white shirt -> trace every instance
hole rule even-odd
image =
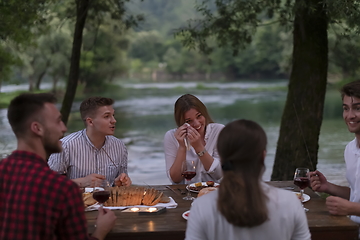
[[[203,165],[200,160],[193,147],[186,153],[186,161],[195,161],[196,165],[196,176],[190,181],[193,182],[210,181],[219,182],[222,176],[222,172],[219,155],[217,151],[217,141],[219,133],[223,129],[224,125],[216,123],[211,123],[207,125],[205,135],[205,148],[208,153],[212,156],[214,160],[209,170],[207,171],[205,170]],[[169,171],[175,160],[179,146],[179,144],[174,135],[177,129],[173,129],[168,131],[165,135],[164,140],[164,149],[165,155],[166,169],[168,177],[172,183],[176,183],[171,180]]]
[[[350,192],[350,201],[360,203],[360,150],[357,145],[357,142],[356,137],[354,140],[348,143],[345,149],[344,153],[344,157],[346,165],[346,176],[347,180],[349,183],[351,191]],[[358,216],[352,216],[349,218],[355,222],[360,223],[360,217]]]
[[[298,198],[292,192],[267,185],[269,184],[262,183],[263,188],[269,198],[267,202],[268,214],[268,220],[262,224],[258,226],[250,228],[246,227],[240,227],[230,224],[217,208],[218,191],[211,192],[196,199],[192,205],[188,220],[186,232],[186,240],[217,240],[221,239],[232,240],[309,240],[311,236],[309,230],[306,216]]]
[[[86,129],[73,133],[61,139],[63,150],[61,153],[52,154],[49,158],[48,163],[51,169],[55,171],[67,169],[67,178],[72,179],[81,178],[93,173],[103,174],[112,186],[116,177],[120,175],[120,173],[127,173],[127,159],[128,153],[125,144],[119,139],[113,136],[106,136],[104,145],[99,149],[96,148],[89,139],[86,133]]]

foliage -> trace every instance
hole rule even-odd
[[[88,26],[84,34],[84,40],[83,53],[81,57],[81,62],[80,66],[81,70],[80,77],[80,81],[86,83],[85,91],[96,91],[107,82],[111,82],[116,77],[125,73],[128,66],[126,60],[126,50],[128,47],[128,41],[125,27],[120,24],[116,21],[109,19],[107,23],[99,26]]]
[[[45,22],[41,13],[46,10],[46,0],[5,0],[7,1],[1,0],[0,3],[0,63],[0,82],[9,79],[11,66],[19,63],[17,57],[12,55],[12,50],[8,47],[14,44],[29,44],[33,38],[32,26],[38,25],[41,26]]]
[[[242,23],[238,26],[246,26],[242,37],[247,36],[251,43],[246,42],[238,49],[235,57],[233,45],[225,43],[217,48],[215,37],[210,37],[205,41],[213,52],[208,55],[183,47],[180,41],[188,41],[184,37],[173,38],[174,29],[185,28],[187,19],[200,17],[201,13],[194,9],[195,1],[182,0],[174,1],[154,0],[140,1],[142,0],[122,1],[127,12],[110,10],[117,8],[114,1],[109,0],[104,2],[92,1],[89,9],[87,22],[85,26],[79,79],[84,84],[86,92],[106,82],[125,76],[133,77],[139,75],[148,78],[156,71],[165,74],[166,78],[180,79],[191,76],[195,79],[210,77],[214,79],[267,78],[287,78],[290,72],[291,64],[292,36],[290,30],[293,17],[293,1],[271,1],[266,8],[263,2],[253,2],[253,7],[246,1],[240,1],[248,12],[240,16],[232,16],[229,23],[221,30],[226,31],[226,26],[237,26],[234,21],[248,16],[254,18],[249,22]],[[41,16],[28,29],[29,35],[24,35],[29,43],[29,36],[34,36],[32,43],[20,47],[8,41],[2,43],[3,49],[0,56],[2,67],[7,69],[8,77],[0,73],[4,80],[21,73],[23,79],[32,82],[30,88],[37,88],[38,83],[51,78],[56,91],[57,84],[66,80],[69,70],[71,54],[71,40],[73,32],[75,9],[75,1],[56,2],[49,1],[38,9]],[[343,78],[356,78],[359,70],[358,42],[355,12],[348,10],[347,14],[352,15],[352,21],[334,21],[329,30],[329,77],[337,81]],[[335,16],[341,16],[345,8],[352,9],[349,1],[342,4],[331,1],[328,8]],[[215,18],[217,1],[207,1],[207,10],[198,5],[198,10],[207,11]],[[10,68],[18,59],[23,63],[21,67]],[[235,1],[229,1],[230,7],[236,7]],[[130,30],[125,30],[131,23],[136,23]],[[139,20],[147,19],[140,25],[135,22]],[[221,21],[214,21],[215,26],[220,26]],[[19,5],[30,4],[22,1],[18,1]],[[254,24],[259,27],[255,29],[249,28]],[[193,21],[199,27],[201,22]],[[209,32],[217,29],[210,27]],[[224,14],[226,9],[221,5]],[[25,5],[17,9],[25,9]],[[256,11],[263,7],[263,11]],[[130,12],[135,14],[132,18]],[[240,37],[234,40],[240,41]]]

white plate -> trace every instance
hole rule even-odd
[[[85,188],[84,192],[93,192],[93,188]],[[96,190],[105,190],[103,188],[99,187],[95,187]]]
[[[190,213],[190,210],[187,211],[182,214],[182,217],[186,220],[187,220]]]
[[[310,196],[304,193],[303,196],[303,200],[302,201],[303,203],[309,201],[310,200]],[[298,192],[293,192],[296,194],[301,194]]]
[[[194,187],[195,187],[195,183],[193,183],[186,186],[186,188],[187,190],[192,192],[199,193],[199,191],[193,190],[189,188],[189,186]],[[202,182],[202,186],[207,186],[206,182]],[[219,186],[219,184],[218,183],[214,183],[214,187]]]

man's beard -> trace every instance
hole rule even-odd
[[[48,158],[52,153],[58,153],[62,151],[62,147],[63,146],[59,145],[59,141],[60,140],[56,139],[55,140],[51,138],[51,133],[50,135],[48,131],[46,131],[43,140],[43,146]]]

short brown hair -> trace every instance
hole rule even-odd
[[[206,125],[207,125],[214,122],[210,116],[205,105],[196,97],[193,95],[189,94],[185,94],[178,98],[174,106],[174,113],[175,121],[178,127],[179,127],[185,123],[185,119],[184,117],[185,113],[191,109],[195,109],[199,112],[205,117],[206,121]]]
[[[340,89],[342,99],[344,99],[345,94],[346,96],[360,98],[360,80],[358,80],[346,84]]]
[[[223,170],[223,178],[221,182],[221,188],[219,188],[218,208],[222,215],[226,218],[228,222],[236,226],[245,227],[252,227],[257,226],[265,222],[268,218],[268,210],[266,204],[267,197],[262,188],[261,183],[262,174],[264,170],[264,152],[266,148],[267,141],[266,134],[260,125],[252,121],[243,119],[234,121],[226,125],[220,133],[217,142],[217,147],[220,157]]]
[[[80,106],[80,111],[81,117],[84,122],[86,122],[86,118],[90,117],[94,117],[95,114],[97,109],[100,107],[105,106],[109,106],[113,105],[114,101],[114,100],[110,98],[100,97],[89,97],[82,102]]]
[[[30,93],[24,93],[14,98],[10,103],[7,114],[8,119],[14,133],[18,137],[23,136],[26,134],[30,121],[33,120],[41,121],[42,119],[38,116],[41,110],[43,110],[45,103],[56,103],[57,99],[53,94],[47,93],[40,93],[36,94]]]

